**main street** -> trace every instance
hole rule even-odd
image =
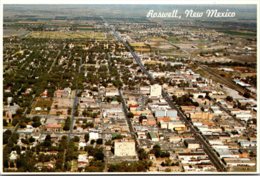
[[[205,152],[209,157],[213,164],[214,164],[218,171],[226,171],[225,165],[219,158],[214,150],[206,140],[206,139],[200,132],[197,128],[195,128],[191,121],[189,121],[186,115],[172,102],[170,97],[168,93],[164,90],[163,90],[162,94],[163,96],[170,106],[171,107],[177,110],[178,114],[179,117],[184,121],[186,126],[189,127],[189,128],[194,135],[194,136],[200,143],[202,145]]]
[[[71,135],[73,131],[74,122],[75,120],[74,121],[75,116],[75,112],[77,107],[78,101],[78,92],[79,94],[78,85],[78,80],[76,80],[76,87],[75,94],[73,99],[73,103],[71,113],[70,124],[70,128],[68,136],[68,142],[71,138]],[[82,58],[80,58],[80,64],[78,70],[79,75],[81,72],[82,62]]]
[[[127,121],[130,132],[135,141],[137,149],[139,149],[139,142],[136,135],[131,122],[130,118],[128,118],[128,110],[125,100],[123,96],[122,91],[123,90],[119,89],[119,94],[122,99],[122,102],[123,110],[125,114],[126,120]]]
[[[120,88],[118,89],[119,93],[120,98],[121,96],[122,102],[122,106],[125,116],[129,129],[130,133],[135,141],[136,147],[138,151],[139,148],[139,142],[136,135],[131,122],[127,115],[128,115],[128,110],[125,100],[123,96],[122,90]],[[119,41],[124,43],[124,42],[112,26],[111,29],[112,30],[114,35],[117,39]],[[110,26],[108,24],[103,17],[101,17],[104,22],[106,27]],[[109,60],[111,59],[109,53],[108,56]],[[142,67],[144,68],[143,64]],[[135,54],[134,51],[133,54]]]
[[[170,106],[172,108],[176,109],[180,118],[184,121],[186,126],[190,129],[196,139],[199,141],[203,148],[205,152],[208,156],[211,161],[217,169],[218,171],[222,172],[226,171],[226,169],[225,165],[220,159],[217,155],[214,150],[210,145],[210,144],[206,142],[205,138],[200,132],[200,131],[195,128],[192,123],[188,120],[186,115],[172,102],[170,97],[166,91],[164,89],[162,92],[162,96],[163,96]],[[154,79],[150,73],[146,70],[140,58],[129,45],[127,41],[124,41],[121,37],[118,32],[116,32],[113,26],[109,25],[107,21],[102,17],[101,17],[104,22],[105,26],[110,28],[113,33],[113,34],[118,40],[119,41],[123,43],[125,47],[126,47],[133,57],[138,65],[139,65],[143,73],[147,75],[150,80],[150,81],[154,81]]]

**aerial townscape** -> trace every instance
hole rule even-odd
[[[178,19],[164,18],[147,18],[146,14],[150,9],[159,10],[179,9],[179,13],[185,9],[192,9],[192,5],[74,5],[3,5],[3,112],[2,155],[1,162],[4,172],[141,172],[207,173],[226,172],[257,172],[257,75],[256,70],[257,64],[256,5],[210,5],[214,8],[237,10],[234,18],[227,19],[187,18]],[[210,7],[206,5],[195,8],[204,10]]]

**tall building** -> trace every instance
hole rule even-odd
[[[161,96],[162,92],[162,86],[158,84],[153,84],[155,85],[151,85],[150,94],[151,97],[157,97]]]
[[[115,140],[114,146],[114,150],[115,156],[136,156],[136,151],[135,144],[134,140],[117,140],[116,142]]]

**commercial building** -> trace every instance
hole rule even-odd
[[[160,97],[162,93],[162,86],[157,84],[153,85],[151,85],[150,92],[150,96],[153,97]]]
[[[114,147],[114,152],[115,156],[136,156],[136,151],[135,142],[132,140],[117,140],[116,142],[115,140]]]

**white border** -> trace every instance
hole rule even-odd
[[[93,1],[75,0],[54,0],[56,1],[50,0],[3,0],[2,3],[5,4],[256,4],[259,2],[256,0],[187,0],[183,1],[173,0],[124,0],[126,1],[118,0],[96,0],[92,2]]]
[[[0,108],[1,114],[3,114],[3,37],[0,37],[0,75],[0,101],[1,99]],[[3,171],[2,169],[3,163],[2,164],[3,158],[2,156],[3,152],[3,119],[3,115],[0,115],[1,119],[0,120],[0,131],[1,135],[0,140],[0,164],[1,162],[0,171],[0,176]],[[0,23],[0,36],[3,36],[3,5],[1,1],[0,3],[0,18],[1,16]]]
[[[260,29],[259,24],[260,19],[259,14],[260,14],[259,9],[259,0],[199,0],[188,0],[182,1],[176,0],[178,1],[172,0],[144,0],[140,1],[136,0],[130,0],[122,2],[122,0],[97,0],[93,1],[75,0],[2,0],[0,3],[0,36],[3,36],[3,5],[6,4],[181,4],[185,5],[189,4],[193,5],[198,4],[210,4],[214,5],[221,4],[257,4],[257,112],[260,113],[259,100],[260,97],[259,92],[259,83],[260,79],[258,74],[259,72],[260,64],[258,60],[260,55],[258,51],[259,47],[259,41],[260,37],[259,30]],[[134,173],[130,172],[125,173],[117,172],[114,173],[112,172],[84,173],[76,172],[60,172],[38,173],[39,172],[31,173],[16,172],[14,173],[6,173],[5,171],[4,175],[12,175],[16,174],[25,175],[33,175],[62,174],[66,175],[69,174],[87,175],[85,174],[93,175],[102,174],[106,175],[119,174],[125,174],[129,175],[136,174],[176,174],[171,172],[170,173],[160,172],[138,172]],[[229,172],[213,172],[195,173],[197,172],[191,173],[177,173],[178,175],[195,174],[205,175],[208,174],[218,174],[216,175],[225,174],[229,175],[232,174],[246,175],[259,174],[260,170],[259,157],[260,153],[259,148],[260,150],[259,143],[260,138],[259,135],[259,127],[260,123],[258,118],[257,123],[257,171],[253,173]],[[2,102],[3,98],[3,39],[4,38],[0,37],[0,75],[1,73],[0,80],[0,92],[1,90],[0,97]],[[2,163],[2,140],[3,128],[2,124],[3,120],[0,118],[0,131],[1,135],[0,140],[0,176],[3,172]],[[3,107],[3,103],[0,103],[0,113],[2,114]]]

